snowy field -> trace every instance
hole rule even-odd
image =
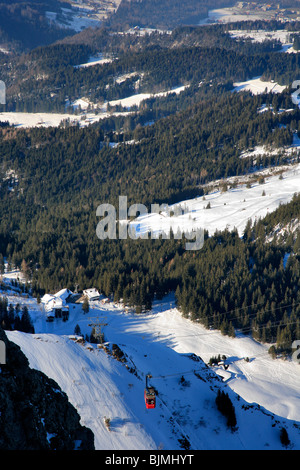
[[[108,63],[110,63],[114,60],[112,59],[103,57],[103,55],[101,54],[99,54],[95,56],[91,56],[88,61],[88,62],[75,66],[75,68],[84,68],[96,65],[100,65]]]
[[[179,210],[182,209],[183,215],[172,215],[167,211],[162,210],[160,214],[152,212],[140,216],[132,222],[139,236],[149,232],[158,233],[163,232],[168,233],[172,229],[175,234],[178,229],[188,231],[199,228],[206,229],[211,236],[216,230],[237,229],[241,236],[249,218],[254,222],[272,212],[282,204],[290,202],[294,194],[300,192],[300,164],[260,172],[255,176],[264,175],[264,185],[258,182],[252,183],[249,189],[246,184],[253,178],[253,174],[241,179],[239,184],[235,187],[229,188],[239,178],[231,178],[219,181],[220,185],[227,183],[228,187],[227,191],[215,189],[205,196],[205,200],[202,196],[189,200],[183,201],[168,208],[172,213],[179,214]],[[279,175],[272,175],[272,171],[284,170],[280,180]]]
[[[173,93],[178,94],[185,90],[186,86],[180,86],[168,91],[157,93],[156,94],[146,93],[136,94],[126,98],[117,100],[113,100],[108,103],[112,106],[118,106],[118,105],[123,107],[129,109],[134,106],[135,106],[139,107],[142,101],[152,98],[155,98],[164,97],[168,95]]]
[[[81,127],[84,127],[111,116],[111,113],[103,111],[98,114],[91,112],[85,112],[77,115],[73,114],[51,113],[36,113],[14,112],[4,112],[0,113],[0,121],[4,122],[8,121],[10,125],[13,125],[18,128],[47,127],[57,127],[64,122],[67,122],[73,125],[77,124]],[[89,104],[85,99],[79,99],[74,102],[74,108],[76,108],[80,105],[83,110],[87,108]],[[114,113],[115,116],[128,114],[126,113]]]
[[[78,124],[81,128],[113,116],[126,116],[134,106],[139,107],[142,101],[151,98],[157,98],[165,96],[172,93],[179,94],[187,87],[183,86],[155,94],[146,93],[136,94],[123,99],[110,101],[98,106],[98,104],[90,102],[87,98],[79,98],[70,104],[75,109],[80,109],[80,114],[56,113],[37,113],[15,112],[4,112],[0,113],[0,122],[4,122],[8,121],[10,125],[13,125],[19,128],[44,127],[56,127],[60,125],[65,121],[73,125]],[[109,106],[122,106],[125,110],[121,112],[116,112],[108,111]],[[97,108],[98,112],[88,111],[88,107]]]
[[[291,36],[292,32],[284,30],[269,31],[259,30],[252,30],[248,31],[240,30],[233,30],[229,32],[231,37],[236,39],[247,38],[251,39],[255,43],[259,43],[263,42],[267,40],[277,40],[281,42],[282,46],[281,52],[294,53],[298,52],[293,48],[293,44],[291,40]]]
[[[235,87],[233,91],[237,92],[244,91],[250,91],[255,95],[264,93],[265,91],[275,93],[280,93],[285,90],[286,86],[282,86],[277,83],[273,81],[262,81],[260,76],[254,78],[247,81],[243,82],[234,83],[234,87]]]

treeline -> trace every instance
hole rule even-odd
[[[300,31],[300,21],[285,22],[279,21],[281,20],[271,19],[266,21],[264,20],[255,19],[253,20],[245,20],[238,22],[229,22],[220,27],[225,31],[238,30],[249,31],[262,30],[272,32],[270,31],[282,30],[287,31],[287,35],[289,32]]]
[[[61,44],[57,43],[45,47],[39,46],[29,53],[21,57],[20,62],[25,61],[34,65],[38,72],[42,71],[47,73],[51,71],[57,71],[62,68],[69,66],[75,66],[79,64],[87,62],[87,61],[93,50],[90,46],[82,44],[78,45]]]

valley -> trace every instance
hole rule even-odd
[[[0,5],[3,20],[0,24],[0,78],[5,85],[6,101],[0,108],[0,333],[9,351],[23,353],[0,364],[0,432],[8,429],[3,417],[12,416],[17,429],[36,436],[34,441],[18,438],[17,448],[80,448],[80,434],[86,447],[91,446],[91,430],[96,451],[161,451],[196,452],[202,450],[300,450],[299,365],[297,351],[300,335],[300,124],[299,89],[300,11],[295,0],[276,2],[186,1],[184,9],[179,1],[48,0],[42,4],[15,1],[12,5]],[[64,401],[55,403],[55,412],[75,414],[69,423],[73,438],[51,419],[54,403],[38,398],[45,384]],[[31,396],[14,408],[29,382],[28,374],[17,376],[27,357],[35,381],[35,370],[41,373]],[[185,240],[201,231],[204,243],[188,250]],[[147,408],[144,393],[154,388],[155,408]],[[130,208],[125,216],[116,212],[122,196]],[[97,300],[88,297],[87,288],[101,293]],[[108,227],[103,238],[98,235],[106,220]],[[6,401],[5,387],[9,387],[10,399]],[[41,407],[32,408],[32,397]],[[104,218],[112,210],[112,220]]]

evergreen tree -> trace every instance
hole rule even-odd
[[[224,392],[219,389],[218,392],[216,399],[216,402],[218,410],[227,418],[227,426],[231,428],[232,429],[234,429],[237,423],[236,419],[235,410],[233,405],[227,393]]]
[[[74,334],[80,336],[81,336],[81,330],[79,325],[77,323],[74,329]]]
[[[34,327],[31,320],[28,310],[27,306],[24,306],[22,309],[21,317],[20,322],[20,328],[19,326],[20,331],[22,331],[26,333],[34,333]]]
[[[89,301],[87,297],[88,296],[85,296],[82,304],[82,309],[85,315],[86,314],[89,312]]]
[[[289,447],[290,441],[286,428],[282,427],[280,433],[280,440],[283,446],[287,447],[288,445]]]

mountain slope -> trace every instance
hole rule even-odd
[[[299,448],[299,422],[294,422],[300,418],[295,401],[298,392],[297,370],[298,364],[275,362],[269,357],[264,346],[259,346],[248,338],[226,339],[220,334],[208,331],[182,318],[176,310],[172,309],[173,301],[169,298],[157,305],[151,314],[139,316],[124,313],[117,305],[92,302],[89,317],[104,318],[108,325],[104,327],[107,351],[78,342],[69,334],[75,324],[79,325],[83,334],[90,332],[89,319],[78,306],[72,311],[68,323],[57,319],[53,324],[46,323],[43,313],[31,303],[31,311],[37,333],[33,335],[16,332],[8,332],[8,337],[22,348],[32,367],[42,370],[60,385],[80,414],[82,423],[94,431],[96,449],[116,450],[137,449],[192,449],[282,449],[280,434],[282,427],[286,428],[293,449]],[[238,428],[233,432],[227,427],[225,417],[218,411],[215,401],[219,389],[228,393],[235,410]],[[219,367],[215,370],[229,382],[227,386],[212,369],[207,367],[198,354],[203,352],[206,361],[209,353],[226,354],[228,350],[237,353],[229,358],[229,367],[226,372]],[[143,396],[145,377],[149,373],[153,374],[151,383],[157,391],[157,408],[146,411]],[[123,353],[126,362],[119,361],[112,353],[112,344],[117,344]],[[281,388],[274,380],[274,371],[281,371],[281,380],[290,387]],[[243,361],[242,351],[250,356],[250,363]],[[240,397],[229,387],[233,384],[241,392]],[[260,365],[264,365],[260,372],[265,376],[258,381]],[[261,407],[253,402],[254,396],[260,400]],[[288,396],[287,390],[294,394],[295,398]],[[278,411],[273,416],[271,406]]]
[[[44,0],[43,2],[14,0],[10,2],[0,2],[0,45],[4,45],[7,49],[15,52],[27,50],[42,45],[49,44],[68,35],[73,34],[75,31],[70,28],[64,29],[55,25],[50,23],[47,17],[47,10],[51,10],[60,16],[63,12],[62,8],[68,7],[69,3],[58,0]]]
[[[168,232],[171,227],[175,234],[178,228],[188,230],[200,228],[207,230],[211,236],[217,231],[237,229],[241,237],[249,220],[253,223],[273,212],[283,204],[287,204],[292,201],[294,195],[298,193],[300,186],[300,165],[296,164],[287,166],[276,167],[239,177],[225,178],[207,185],[208,192],[205,196],[183,201],[177,204],[170,205],[169,211],[180,214],[179,207],[184,210],[184,214],[177,216],[169,217],[167,211],[162,211],[161,214],[150,213],[140,216],[131,222],[138,230],[138,234],[144,234],[150,231],[157,233],[161,231]]]
[[[183,9],[181,1],[173,1],[165,0],[161,1],[155,0],[123,0],[115,14],[109,19],[109,24],[114,27],[118,26],[123,28],[127,26],[141,26],[155,28],[174,28],[181,24],[197,24],[202,19],[207,17],[209,9],[233,5],[235,2],[231,0],[216,0],[212,1],[202,0],[198,1],[192,0],[185,1]]]

